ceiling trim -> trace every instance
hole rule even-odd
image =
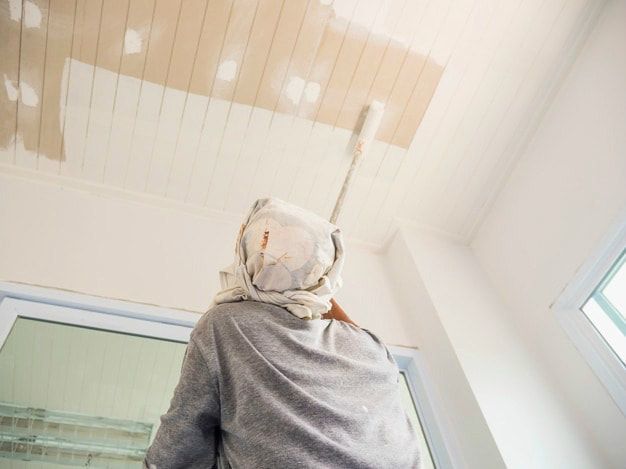
[[[221,211],[204,206],[200,206],[181,202],[165,197],[142,192],[137,192],[96,182],[50,173],[46,173],[35,170],[4,163],[0,163],[0,174],[33,182],[51,185],[94,195],[107,197],[132,203],[137,203],[211,219],[219,223],[228,223],[237,226],[242,222],[243,215],[231,212]],[[356,247],[375,254],[384,253],[387,243],[378,244],[347,236],[347,239],[352,247]],[[391,232],[391,238],[395,233],[395,225]]]

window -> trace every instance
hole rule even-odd
[[[626,365],[626,250],[624,250],[618,259],[582,307],[584,313],[622,363]]]
[[[79,464],[99,467],[140,467],[161,415],[165,412],[177,381],[186,344],[167,340],[19,317],[0,351],[0,458],[16,460],[42,461],[65,467]]]
[[[595,373],[623,414],[626,415],[626,223],[626,211],[615,225],[611,227],[596,249],[579,269],[552,307],[564,329],[584,359]]]
[[[436,467],[433,460],[432,451],[428,443],[423,424],[418,414],[417,408],[415,405],[415,400],[412,396],[406,374],[405,372],[401,372],[401,391],[405,410],[417,432],[419,441],[420,451],[422,459],[421,469],[433,469]]]
[[[445,469],[463,466],[457,448],[453,446],[453,438],[451,430],[447,425],[444,417],[445,413],[439,403],[433,386],[428,377],[420,352],[416,350],[403,347],[388,346],[399,367],[401,374],[401,388],[405,410],[417,431],[422,457],[422,468],[427,469]]]
[[[166,411],[178,378],[189,335],[198,315],[35,288],[0,283],[0,466],[18,464],[22,467],[59,467],[79,466],[140,468],[147,449],[158,428],[160,415]],[[441,424],[416,351],[399,347],[389,347],[401,370],[400,384],[406,411],[418,431],[425,469],[445,469],[453,467]]]
[[[0,467],[41,467],[64,468],[73,466],[98,467],[141,468],[146,451],[158,427],[160,417],[167,409],[178,378],[188,337],[198,315],[182,312],[173,312],[62,293],[45,291],[43,296],[31,293],[43,290],[26,287],[6,288],[0,283]]]

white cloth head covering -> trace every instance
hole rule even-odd
[[[283,307],[296,316],[303,319],[318,319],[331,308],[330,300],[342,284],[341,275],[344,259],[342,235],[338,227],[309,211],[275,198],[258,199],[253,205],[240,229],[235,250],[236,258],[234,263],[219,272],[222,289],[214,298],[214,304],[250,300],[274,304]]]

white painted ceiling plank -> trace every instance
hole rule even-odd
[[[209,187],[209,183],[215,168],[217,152],[230,107],[230,103],[221,99],[215,98],[211,98],[205,114],[202,118],[202,132],[193,155],[191,178],[188,185],[188,192],[185,197],[185,202],[201,206],[205,203]]]
[[[259,153],[266,143],[268,137],[268,133],[272,120],[272,112],[261,108],[254,108],[246,131],[247,135],[245,139],[241,141],[241,147],[228,183],[228,190],[223,208],[226,212],[233,213],[243,213],[253,202],[247,198],[249,189],[257,175],[255,173],[255,166],[260,157]]]
[[[358,229],[366,228],[368,227],[358,223],[362,216],[362,212],[372,203],[371,200],[375,200],[374,190],[373,188],[376,178],[380,176],[380,171],[384,164],[383,159],[398,158],[406,152],[405,149],[379,141],[373,141],[357,173],[359,181],[346,197],[346,205],[342,212],[340,221],[342,228],[352,235],[357,237]]]
[[[103,183],[118,187],[124,187],[127,167],[131,156],[133,133],[140,95],[141,85],[141,80],[126,76],[121,76],[117,88],[117,93],[114,105],[114,113],[106,150],[105,163],[103,174]]]
[[[394,183],[389,185],[386,193],[382,198],[379,194],[375,203],[367,203],[367,209],[363,211],[366,218],[362,223],[366,226],[373,226],[378,230],[382,230],[382,226],[389,228],[397,212],[397,208],[401,198],[398,192],[402,193],[410,181],[406,176],[412,174],[418,160],[411,157],[414,152],[414,148],[419,148],[418,140],[421,133],[421,126],[427,121],[433,103],[432,101],[426,113],[408,151],[404,155],[394,178]],[[440,29],[446,30],[448,28],[456,33],[456,40],[451,42],[446,39],[445,43],[449,46],[447,58],[443,65],[445,70],[458,45],[460,39],[464,36],[471,21],[476,15],[476,3],[465,2],[462,8],[456,9],[447,14],[443,24]],[[386,234],[376,233],[376,239],[381,240]],[[433,102],[440,93],[438,88],[433,97]],[[396,182],[404,177],[404,182]],[[438,44],[435,39],[434,45]],[[379,219],[382,215],[383,219]]]
[[[561,5],[557,2],[544,2],[519,12],[517,21],[511,27],[509,32],[494,55],[483,75],[462,118],[444,153],[438,156],[429,173],[425,176],[431,183],[411,209],[411,213],[419,213],[435,227],[445,229],[440,218],[445,219],[446,203],[454,197],[451,188],[460,186],[460,181],[452,180],[457,174],[456,169],[459,159],[465,158],[470,159],[474,156],[472,144],[491,132],[502,118],[501,113],[497,112],[497,108],[506,109],[508,103],[512,98],[513,88],[507,84],[512,78],[521,75],[517,73],[513,76],[500,70],[498,64],[507,50],[518,50],[515,63],[526,49],[530,55],[534,54],[545,36],[545,31],[538,31],[545,29],[537,20],[542,14],[545,7],[556,4],[550,20],[559,13]],[[527,39],[529,29],[537,32],[531,36],[539,38],[535,41]],[[512,59],[504,58],[505,63]]]
[[[93,66],[77,61],[72,61],[70,72],[67,102],[64,118],[64,146],[65,158],[60,167],[60,174],[72,177],[80,177],[82,173],[82,155],[86,139],[86,127],[88,119]]]
[[[173,158],[171,171],[169,172],[166,191],[166,196],[183,202],[188,191],[191,178],[191,174],[198,141],[199,141],[202,130],[202,117],[208,106],[209,97],[195,94],[190,94],[188,97],[177,141],[175,153]]]
[[[319,168],[312,176],[309,192],[307,199],[306,206],[310,208],[324,218],[328,219],[331,215],[333,206],[352,160],[353,148],[355,137],[353,133],[345,129],[335,127],[330,139],[326,139],[326,144],[323,154],[318,157]]]
[[[272,179],[274,177],[276,168],[270,162],[284,147],[284,143],[290,134],[293,118],[292,116],[274,111],[271,115],[269,123],[265,130],[265,135],[259,148],[254,152],[254,156],[247,169],[245,168],[244,176],[250,182],[244,187],[242,187],[240,203],[244,212],[257,198],[268,197]]]
[[[408,157],[407,150],[394,146],[387,148],[381,158],[374,177],[370,178],[369,186],[366,193],[362,194],[358,194],[359,204],[354,223],[355,227],[350,228],[355,237],[363,236],[367,237],[361,239],[370,239],[372,231],[370,226],[376,222],[374,215],[379,212],[381,208],[390,185],[395,183],[394,180],[399,170],[402,160]]]
[[[100,182],[103,177],[107,153],[109,130],[113,123],[113,106],[115,102],[115,93],[117,88],[118,74],[97,66],[94,73],[93,96],[86,132],[84,153],[82,157],[82,178],[90,180]]]
[[[419,22],[412,31],[410,46],[410,50],[420,50],[429,60],[437,43],[444,33],[443,32],[452,7],[451,4],[445,4],[440,2],[436,2],[431,9],[429,4]],[[361,202],[356,219],[358,220],[364,210],[372,212],[372,206],[375,202],[370,201],[372,191],[368,190],[366,194],[361,194],[359,198]],[[420,83],[421,75],[427,63],[423,62],[416,85],[416,88]],[[387,157],[383,154],[379,161],[380,163],[376,172],[380,172],[380,167]],[[395,146],[388,143],[385,153]],[[373,187],[375,176],[369,188]],[[422,28],[422,24],[429,26]],[[406,106],[404,107],[403,114],[406,110]],[[393,83],[395,88],[397,83]]]
[[[235,169],[236,161],[241,149],[241,137],[248,127],[251,113],[250,106],[237,103],[231,103],[227,124],[221,137],[217,148],[215,169],[208,182],[209,191],[206,199],[204,205],[216,209],[223,210],[229,188]]]
[[[472,209],[465,212],[465,225],[461,233],[468,238],[472,236],[473,230],[501,186],[503,178],[507,174],[518,155],[516,148],[524,146],[528,139],[525,131],[540,115],[546,104],[545,100],[553,86],[559,82],[554,81],[573,59],[569,52],[574,49],[583,35],[588,32],[589,21],[598,11],[596,3],[583,0],[568,3],[560,15],[553,31],[531,67],[530,76],[520,82],[520,88],[515,94],[515,99],[509,112],[512,118],[507,124],[498,128],[489,141],[484,153],[485,158],[478,163],[492,165],[493,169],[486,180],[475,178],[469,181],[468,196],[476,195]],[[488,174],[480,168],[475,173]],[[479,183],[483,186],[478,188]]]
[[[316,173],[319,169],[317,165],[318,161],[315,155],[322,155],[325,148],[325,135],[328,130],[321,125],[313,126],[309,142],[304,148],[303,155],[299,160],[298,170],[292,184],[290,191],[289,200],[298,205],[305,205]],[[306,127],[310,126],[310,122],[308,122]]]
[[[145,189],[147,173],[150,165],[150,156],[157,134],[159,117],[165,87],[143,80],[141,88],[136,118],[133,125],[131,149],[128,158],[124,187],[130,190],[141,192]]]
[[[163,98],[162,107],[159,119],[158,127],[152,147],[150,151],[150,157],[146,177],[146,184],[145,191],[153,194],[164,195],[167,188],[167,184],[178,139],[184,110],[188,100],[188,92],[170,88],[166,88]]]
[[[273,162],[273,172],[270,185],[272,194],[284,200],[288,199],[296,176],[299,169],[300,158],[296,156],[301,152],[302,146],[302,142],[307,138],[310,131],[310,123],[302,118],[290,119],[288,130],[274,152],[279,158]]]
[[[523,87],[539,85],[537,79],[532,77],[532,72],[536,67],[538,56],[548,43],[552,42],[554,28],[561,17],[565,3],[553,2],[546,2],[540,14],[535,17],[532,26],[528,29],[533,32],[520,49],[520,60],[525,66],[524,71],[513,74],[498,73],[504,78],[499,86],[494,88],[492,106],[485,114],[481,120],[481,128],[474,139],[468,141],[466,151],[468,156],[460,161],[455,168],[449,168],[450,179],[448,185],[444,190],[448,195],[444,208],[441,212],[438,219],[434,218],[433,224],[442,228],[450,229],[454,219],[449,218],[459,200],[467,200],[467,189],[474,179],[481,179],[484,172],[490,173],[494,170],[492,165],[480,165],[484,161],[489,161],[492,157],[487,147],[493,136],[501,130],[501,126],[512,120],[512,115],[517,117],[516,110],[513,105]],[[514,132],[514,128],[510,128],[506,133],[510,136]],[[452,186],[458,187],[456,193],[450,190]],[[458,232],[458,224],[454,229]],[[549,13],[544,9],[550,9]],[[552,59],[557,60],[557,56]]]
[[[504,47],[506,40],[516,36],[516,32],[522,31],[531,17],[530,12],[534,12],[536,6],[534,2],[522,1],[515,6],[504,21],[498,20],[491,24],[496,28],[491,28],[484,37],[484,42],[481,49],[489,52],[480,55],[477,61],[473,63],[463,82],[462,86],[458,87],[451,105],[446,112],[446,116],[439,128],[439,132],[429,145],[419,172],[415,177],[413,187],[420,187],[420,191],[415,196],[406,199],[400,209],[404,213],[419,213],[421,205],[431,192],[436,192],[438,185],[442,183],[437,178],[440,166],[447,156],[447,152],[452,142],[463,135],[463,123],[467,122],[470,127],[465,133],[469,135],[475,130],[474,126],[478,124],[477,120],[466,120],[467,113],[470,108],[473,114],[482,114],[486,103],[479,99],[482,90],[494,85],[486,82],[489,70]]]

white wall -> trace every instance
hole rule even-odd
[[[235,240],[240,221],[209,213],[191,213],[150,203],[139,203],[103,193],[93,193],[45,182],[38,182],[0,173],[0,280],[13,281],[64,289],[100,296],[200,312],[205,312],[219,286],[217,271],[233,261]],[[397,305],[389,280],[383,272],[383,257],[366,246],[348,240],[344,287],[337,298],[358,323],[375,331],[389,344],[417,346],[417,342],[402,324],[402,311]]]
[[[542,378],[536,373],[495,295],[477,269],[469,249],[437,239],[410,234],[397,236],[384,255],[350,242],[345,274],[346,284],[339,298],[358,322],[379,334],[389,343],[420,346],[431,376],[443,402],[461,453],[462,465],[482,469],[508,467],[593,467],[588,465],[566,466],[560,457],[576,424],[559,420],[559,405],[543,386]],[[0,175],[0,278],[128,300],[203,312],[218,285],[216,270],[231,261],[233,240],[238,226],[237,221],[194,214],[4,175]],[[586,458],[585,441],[567,455],[578,463]],[[559,442],[550,437],[561,432]]]
[[[532,346],[516,328],[504,303],[483,270],[471,249],[467,246],[429,234],[405,229],[408,248],[466,378],[507,467],[520,469],[585,468],[604,467],[598,460],[596,448],[586,440],[587,435],[570,415],[570,409],[563,405],[540,360],[531,352]]]
[[[418,342],[435,389],[443,404],[452,441],[459,453],[454,463],[455,468],[499,469],[505,467],[502,457],[471,386],[460,358],[459,351],[455,349],[450,336],[443,323],[440,312],[436,307],[430,294],[429,288],[419,269],[411,247],[411,242],[401,230],[393,239],[387,251],[387,264],[389,275],[395,288],[395,296],[405,312],[404,327]]]
[[[0,175],[0,279],[63,289],[94,295],[199,312],[205,311],[218,287],[217,271],[232,261],[235,236],[239,227],[239,221],[209,212],[189,212],[177,207],[161,206],[159,200],[140,200],[123,193],[109,193],[102,188],[60,186],[56,180],[44,181],[29,179],[5,172]],[[458,442],[460,467],[488,469],[503,468],[504,464],[470,386],[416,268],[411,253],[402,237],[398,237],[386,253],[375,252],[370,247],[348,240],[343,288],[337,298],[356,322],[378,334],[389,344],[420,347]]]
[[[472,244],[477,256],[510,308],[510,319],[522,332],[552,379],[559,397],[568,408],[577,425],[605,460],[599,467],[626,467],[626,420],[601,384],[567,337],[549,308],[626,207],[626,0],[608,2],[598,23],[547,113],[527,151],[520,160]]]

